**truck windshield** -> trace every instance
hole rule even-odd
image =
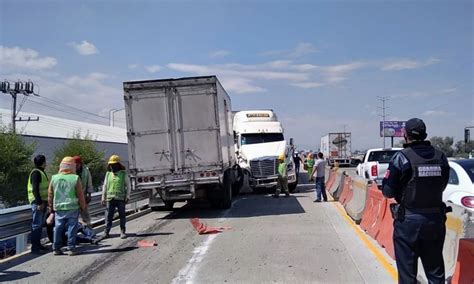
[[[374,151],[369,154],[368,160],[369,162],[373,161],[377,161],[380,163],[389,163],[394,154],[399,151],[393,150],[386,150],[382,151]]]
[[[282,133],[258,133],[256,134],[242,134],[241,137],[241,145],[264,143],[282,141],[284,140],[284,137]]]

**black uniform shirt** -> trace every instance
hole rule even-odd
[[[409,161],[401,151],[394,155],[390,163],[382,184],[383,195],[388,198],[395,198],[396,202],[401,204],[403,189],[411,178],[413,173],[411,165]],[[429,141],[417,141],[412,143],[404,145],[404,148],[411,147],[416,153],[418,155],[426,159],[434,158],[435,150]],[[443,153],[442,158],[443,161],[442,172],[443,183],[441,187],[445,188],[448,182],[450,168],[446,157]]]
[[[41,171],[41,172],[45,173],[43,168],[39,167],[35,167],[40,171],[37,171],[33,171],[31,175],[31,181],[33,192],[34,198],[36,199],[32,202],[37,205],[41,205],[43,202],[39,192],[39,188],[42,181],[42,176],[40,172],[38,172]]]

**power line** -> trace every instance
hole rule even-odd
[[[93,116],[109,121],[109,117],[104,116],[94,113],[71,106],[66,104],[49,98],[42,96],[38,97],[52,103],[58,104],[73,110]],[[126,121],[118,119],[119,121],[124,122]]]

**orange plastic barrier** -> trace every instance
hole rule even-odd
[[[378,188],[376,183],[372,183],[369,187],[368,191],[367,198],[361,221],[360,226],[369,235],[374,239],[375,239],[380,230],[380,226],[387,201],[383,196],[381,192]]]
[[[474,263],[474,239],[459,239],[459,248],[455,270],[450,283],[455,284],[474,283],[474,272],[472,264]]]
[[[385,248],[386,252],[394,259],[395,259],[394,247],[393,242],[393,219],[390,210],[390,204],[395,203],[395,200],[389,199],[385,202],[385,206],[382,215],[379,232],[376,236],[376,240],[381,246]]]
[[[343,186],[341,194],[338,201],[343,205],[345,205],[351,200],[353,195],[352,186],[352,178],[349,176],[345,176],[343,183]]]
[[[335,181],[336,177],[336,172],[332,170],[329,170],[329,176],[327,182],[325,183],[326,189],[328,189],[332,187]]]

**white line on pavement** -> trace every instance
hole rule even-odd
[[[201,263],[214,240],[216,239],[219,234],[214,234],[208,236],[204,242],[193,250],[193,254],[191,258],[187,263],[186,266],[181,269],[176,277],[172,281],[173,284],[179,284],[183,283],[190,284],[194,283],[194,279],[196,275],[199,268],[199,264]],[[225,221],[229,213],[232,208],[225,211],[223,216],[216,221],[219,223],[221,223]],[[237,199],[233,204],[234,206],[242,199]]]
[[[214,234],[215,235],[209,235],[205,241],[198,247],[194,248],[193,255],[189,261],[188,261],[186,266],[180,270],[178,274],[172,281],[173,284],[184,283],[193,283],[198,267],[198,266],[204,258],[204,257],[212,243],[218,235]]]

